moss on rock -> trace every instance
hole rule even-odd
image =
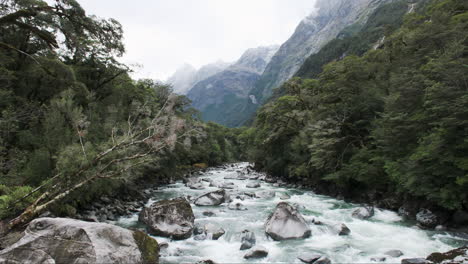
[[[137,230],[133,232],[133,236],[137,245],[138,245],[140,251],[142,255],[143,261],[143,263],[148,264],[155,264],[159,263],[159,246],[156,240],[150,237],[142,231]]]

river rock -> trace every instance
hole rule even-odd
[[[326,257],[323,256],[314,262],[312,263],[315,264],[330,264],[332,263],[330,259]]]
[[[201,190],[205,189],[204,185],[201,183],[197,183],[195,184],[187,186],[191,189],[197,190]]]
[[[288,194],[284,193],[283,193],[279,195],[280,199],[283,200],[287,200],[291,198]]]
[[[211,260],[202,260],[204,261],[200,261],[195,264],[215,264],[217,263]]]
[[[268,255],[268,251],[265,247],[259,246],[257,246],[253,248],[243,257],[246,259],[254,259],[263,258],[267,256]]]
[[[203,234],[204,232],[204,226],[203,226],[200,224],[195,224],[193,231],[193,234],[196,235]]]
[[[386,257],[372,257],[370,260],[370,261],[375,262],[382,262],[386,261]]]
[[[205,234],[208,236],[210,234],[212,235],[212,239],[214,240],[218,240],[219,238],[225,234],[225,230],[224,229],[217,226],[213,224],[209,223],[210,224],[206,224],[204,228],[205,230]]]
[[[351,232],[351,230],[344,224],[337,224],[339,225],[335,225],[334,228],[337,232],[339,236],[346,236],[350,234]]]
[[[207,236],[207,235],[203,233],[204,234],[199,234],[194,236],[194,240],[199,241],[201,241],[206,240]]]
[[[256,238],[254,233],[247,230],[242,231],[241,244],[240,250],[244,250],[252,248],[256,243]]]
[[[200,196],[194,201],[195,205],[200,206],[214,206],[219,205],[225,202],[226,198],[226,193],[224,189],[221,189],[216,191],[207,193]]]
[[[311,231],[304,218],[294,207],[289,204],[285,202],[281,202],[276,206],[275,210],[269,217],[265,225],[265,229],[267,234],[275,240],[284,240],[291,239],[306,238],[311,235]]]
[[[267,199],[276,197],[275,196],[275,192],[273,191],[259,191],[255,192],[255,197],[258,198],[262,198]]]
[[[394,258],[397,258],[404,255],[404,253],[402,251],[398,250],[390,250],[384,253],[384,254]]]
[[[246,187],[249,188],[257,188],[261,187],[260,183],[256,182],[251,182],[247,184]]]
[[[37,218],[30,223],[24,233],[24,236],[17,242],[4,250],[0,251],[0,263],[39,263],[43,264],[62,263],[157,263],[159,256],[158,242],[140,231],[133,231],[113,225],[102,223],[92,223],[72,219],[60,218]]]
[[[408,259],[405,259],[401,260],[401,264],[427,264],[432,263],[427,260],[423,258],[412,258]]]
[[[368,219],[374,215],[374,208],[369,206],[365,206],[367,207],[362,207],[357,209],[352,213],[352,217],[363,220],[366,219]]]
[[[277,181],[277,179],[269,177],[266,177],[264,180],[265,182],[270,183],[276,183]]]
[[[460,248],[456,249],[443,253],[434,253],[428,256],[427,260],[432,262],[435,263],[451,263],[449,264],[456,263],[468,263],[468,246],[467,246]]]
[[[183,198],[178,198],[171,200],[164,200],[156,202],[143,209],[139,216],[140,221],[147,224],[150,234],[158,236],[169,237],[178,240],[185,239],[190,237],[194,228],[194,220],[195,218],[190,204]]]
[[[425,228],[433,228],[437,225],[438,221],[437,216],[427,209],[421,209],[416,215],[416,220],[420,226],[424,227]]]
[[[243,204],[238,202],[236,203],[231,203],[228,205],[228,209],[233,210],[244,211],[249,209],[245,208]]]
[[[204,211],[202,214],[205,216],[210,217],[217,215],[213,212],[209,211]]]
[[[298,259],[305,263],[310,264],[314,263],[316,261],[322,257],[321,255],[312,253],[304,253],[299,256]]]

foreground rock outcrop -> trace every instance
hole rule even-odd
[[[99,223],[92,223],[72,219],[58,218],[39,218],[32,221],[28,226],[23,237],[17,242],[8,248],[0,251],[0,263],[18,264],[23,263],[39,264],[40,263],[113,263],[158,263],[159,255],[158,242],[140,231],[133,231],[109,224]]]
[[[275,240],[284,240],[291,239],[306,238],[311,235],[311,231],[305,220],[296,208],[285,202],[282,202],[277,205],[274,212],[270,216],[267,221],[265,225],[266,233]]]
[[[171,200],[164,200],[156,202],[143,209],[139,216],[140,221],[148,225],[148,230],[151,234],[159,236],[168,237],[178,240],[185,239],[190,237],[194,228],[194,220],[195,218],[190,204],[183,197]]]

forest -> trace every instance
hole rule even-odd
[[[53,210],[56,215],[71,215],[82,205],[104,194],[114,193],[122,187],[141,180],[168,182],[193,169],[235,161],[254,161],[256,168],[289,181],[318,185],[331,185],[348,192],[373,193],[384,196],[398,194],[423,198],[450,210],[468,208],[468,59],[468,3],[463,0],[431,0],[416,12],[404,15],[402,2],[380,8],[372,21],[359,30],[349,27],[342,36],[308,59],[295,77],[276,90],[274,95],[257,113],[250,127],[228,128],[212,123],[203,123],[187,98],[173,93],[170,86],[150,80],[135,80],[130,77],[131,68],[117,60],[125,52],[122,27],[117,21],[88,16],[76,0],[61,0],[52,5],[40,0],[0,1],[0,218],[11,219],[20,215],[13,223],[26,221],[46,210]],[[379,33],[387,36],[379,41]],[[376,48],[372,45],[377,41],[381,42]]]

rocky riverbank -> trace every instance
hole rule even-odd
[[[51,235],[55,237],[65,236],[61,240],[88,241],[97,247],[110,243],[109,252],[114,251],[111,245],[122,243],[136,253],[122,255],[120,250],[107,254],[107,261],[123,259],[141,264],[142,256],[148,258],[159,254],[163,262],[214,263],[240,262],[257,259],[263,262],[286,262],[324,264],[346,262],[462,263],[468,259],[467,248],[454,249],[445,243],[450,240],[456,241],[452,245],[466,245],[468,239],[458,238],[445,231],[429,231],[417,228],[401,220],[396,214],[373,205],[359,206],[308,192],[306,186],[291,184],[255,171],[249,164],[227,164],[216,168],[190,173],[182,182],[165,185],[156,184],[151,186],[142,184],[117,197],[104,197],[79,211],[76,216],[88,222],[59,218],[40,218],[32,222],[24,232],[1,240],[8,240],[0,254],[0,263],[6,259],[13,259],[21,264],[25,258],[37,260],[60,260],[63,256],[76,260],[92,258],[102,260],[106,259],[90,253],[88,249],[71,243],[66,255],[61,255],[56,243],[46,239]],[[418,225],[427,224],[432,219],[430,213],[425,210],[419,216]],[[30,253],[18,253],[19,248],[31,248]],[[76,252],[85,252],[85,257],[77,257]],[[37,253],[35,248],[42,248],[45,253]],[[147,235],[145,231],[158,240],[159,244]],[[447,253],[429,253],[438,251]]]

